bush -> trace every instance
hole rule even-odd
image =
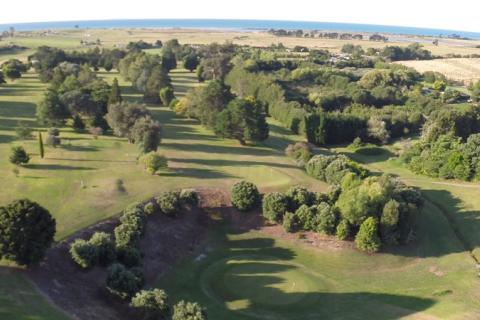
[[[60,145],[61,143],[60,133],[59,129],[55,128],[50,128],[48,131],[47,139],[46,140],[46,144],[52,147],[56,147]]]
[[[322,232],[329,235],[334,234],[336,229],[337,221],[337,214],[336,210],[327,203],[323,202],[315,207],[316,211],[316,232]]]
[[[202,306],[195,302],[186,302],[182,300],[174,306],[174,308],[172,320],[206,320],[208,319],[206,311]]]
[[[26,152],[24,148],[20,146],[15,146],[17,147],[12,147],[11,152],[9,159],[9,160],[12,164],[19,165],[28,163],[30,159],[29,155]]]
[[[361,225],[359,231],[355,237],[355,241],[356,245],[359,249],[370,253],[379,251],[380,247],[381,247],[381,243],[380,239],[378,235],[377,222],[374,217],[368,217]]]
[[[307,188],[300,186],[293,186],[295,187],[291,187],[286,193],[287,198],[288,196],[289,202],[289,210],[292,211],[296,211],[300,206],[304,205],[309,206],[313,205],[313,204],[315,200],[315,194],[307,189]]]
[[[232,203],[234,207],[241,211],[248,211],[253,209],[257,207],[260,202],[260,195],[258,190],[256,186],[252,183],[246,181],[242,181],[234,184],[232,188]]]
[[[142,265],[142,255],[140,251],[136,248],[134,247],[118,247],[117,250],[117,260],[122,264],[128,268],[138,267]]]
[[[198,194],[195,190],[191,189],[182,189],[179,196],[182,203],[185,204],[192,206],[198,206],[199,202],[199,198]]]
[[[103,232],[95,232],[92,236],[88,242],[91,245],[95,248],[97,255],[98,262],[102,265],[107,265],[114,261],[116,257],[116,253],[115,244],[110,234]]]
[[[345,240],[349,238],[350,236],[351,231],[350,229],[350,225],[347,220],[341,220],[336,229],[336,237],[340,240]]]
[[[106,283],[107,288],[111,293],[116,295],[123,299],[129,298],[138,291],[139,291],[143,284],[143,277],[134,270],[130,270],[121,264],[115,263],[108,270],[107,278]]]
[[[316,155],[307,163],[306,170],[309,175],[315,178],[326,182],[330,184],[339,184],[345,175],[350,172],[363,178],[368,175],[368,171],[356,163],[350,160],[345,155],[331,155],[327,156],[323,155]]]
[[[124,224],[128,224],[133,226],[133,227],[137,229],[141,236],[143,236],[145,231],[146,223],[146,216],[142,209],[139,207],[127,207],[124,212],[122,216],[120,217],[120,221]]]
[[[164,290],[156,289],[150,290],[143,290],[139,292],[132,298],[131,302],[131,306],[137,310],[141,318],[145,320],[152,320],[169,319],[170,313],[170,309],[167,295]]]
[[[0,257],[14,261],[20,265],[32,265],[41,261],[53,241],[56,230],[56,221],[47,210],[38,204],[27,199],[22,199],[13,202],[5,207],[0,207]]]
[[[298,166],[302,167],[305,166],[312,156],[312,151],[308,143],[304,142],[296,142],[298,143],[288,145],[285,151],[286,155],[291,158],[294,159]]]
[[[19,139],[28,139],[32,137],[32,129],[29,127],[23,122],[19,122],[17,127],[15,129],[16,134]]]
[[[302,205],[296,210],[295,215],[297,218],[298,227],[303,230],[306,231],[311,231],[316,229],[316,217],[314,207],[309,207],[306,205]]]
[[[289,233],[296,232],[298,229],[298,221],[297,217],[294,213],[290,212],[286,212],[283,219],[283,227],[286,232],[291,232]]]
[[[157,173],[160,169],[163,169],[168,167],[168,162],[166,157],[157,153],[153,151],[142,156],[140,160],[144,165],[146,171],[153,175]]]
[[[146,215],[151,215],[159,211],[159,207],[157,203],[152,201],[151,201],[144,205],[143,211],[144,211]]]
[[[180,200],[179,195],[177,192],[169,191],[170,192],[165,192],[160,196],[156,199],[161,211],[165,214],[169,216],[173,216],[177,214],[180,210],[181,209],[180,204]]]
[[[98,252],[96,247],[90,243],[82,239],[77,239],[70,245],[70,253],[73,260],[76,264],[83,268],[89,268],[94,267],[98,260]]]
[[[286,212],[288,208],[288,198],[284,194],[277,192],[273,192],[264,196],[262,203],[262,212],[264,217],[268,220],[272,222],[276,222],[278,223],[282,222],[283,217]]]
[[[117,248],[130,247],[134,247],[138,245],[138,243],[142,236],[142,234],[138,227],[134,224],[122,223],[114,229],[115,240]]]

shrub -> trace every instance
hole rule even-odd
[[[180,210],[181,209],[180,204],[180,200],[179,195],[177,192],[169,191],[170,192],[165,192],[156,199],[157,202],[160,208],[163,213],[169,216],[173,216],[177,214]]]
[[[268,220],[272,222],[276,222],[278,223],[282,222],[283,217],[286,212],[288,208],[288,198],[284,194],[277,192],[273,192],[264,196],[262,203],[262,212],[264,217]]]
[[[140,251],[136,248],[134,247],[118,247],[117,250],[117,259],[120,263],[129,268],[137,267],[141,265],[142,265],[142,255]]]
[[[289,144],[285,150],[286,155],[291,158],[294,159],[297,164],[297,165],[302,167],[305,166],[312,156],[312,151],[308,143],[304,142],[298,142],[294,144]]]
[[[12,164],[19,165],[28,163],[30,159],[29,155],[26,152],[24,148],[20,146],[15,146],[17,147],[12,147],[11,152],[9,159],[9,160]]]
[[[349,238],[351,232],[350,227],[350,225],[347,220],[341,220],[339,224],[337,225],[336,230],[336,237],[340,240],[345,240]]]
[[[323,202],[315,207],[316,211],[316,231],[325,233],[330,235],[335,233],[337,222],[337,215],[336,210],[327,203]]]
[[[292,211],[296,211],[299,207],[303,205],[310,206],[314,203],[315,199],[315,194],[311,192],[306,188],[301,186],[293,186],[295,187],[291,187],[286,193],[287,198],[288,196],[289,202],[289,210]]]
[[[174,308],[172,320],[208,320],[206,309],[202,307],[202,306],[195,302],[186,302],[182,300],[174,306]]]
[[[155,202],[151,201],[144,205],[143,211],[148,215],[151,215],[155,213],[160,210],[159,209],[158,204]]]
[[[106,283],[107,288],[111,293],[116,295],[123,299],[129,298],[138,291],[139,291],[143,284],[143,280],[141,276],[134,271],[127,268],[121,264],[115,263],[108,270],[107,278]]]
[[[153,151],[142,156],[140,160],[144,165],[146,171],[153,175],[157,173],[160,169],[163,169],[168,167],[168,162],[166,157],[157,153]]]
[[[136,225],[127,223],[122,223],[114,229],[115,241],[118,248],[137,246],[139,241],[141,238],[142,234]]]
[[[378,237],[377,222],[374,217],[369,217],[362,223],[358,232],[355,238],[355,242],[357,247],[361,250],[368,252],[378,252],[381,246],[381,242],[379,236]]]
[[[294,213],[290,212],[286,212],[283,219],[283,227],[286,232],[290,232],[290,233],[294,232],[298,230],[298,221],[297,217]]]
[[[195,190],[191,189],[182,189],[179,196],[182,203],[185,204],[193,206],[198,206],[199,201],[199,197],[197,192]]]
[[[16,134],[19,139],[28,139],[32,137],[32,129],[29,127],[23,122],[19,122],[17,127],[15,129]]]
[[[258,190],[256,186],[252,183],[246,181],[242,181],[234,184],[232,188],[232,203],[234,207],[241,211],[248,211],[253,209],[257,207],[260,201],[260,195]]]
[[[95,248],[97,255],[98,262],[102,265],[107,265],[114,261],[116,257],[116,253],[115,244],[110,234],[103,232],[95,232],[92,236],[88,242],[91,245]]]
[[[145,231],[146,222],[146,218],[145,214],[141,208],[139,207],[127,207],[124,212],[120,219],[121,223],[123,224],[127,224],[131,225],[136,229],[137,229],[142,237]]]
[[[47,139],[46,140],[46,144],[52,147],[56,147],[60,145],[61,143],[60,133],[59,129],[51,127],[48,131]]]
[[[308,231],[315,230],[316,228],[316,213],[314,209],[316,208],[312,207],[309,207],[306,205],[302,205],[296,210],[295,215],[297,218],[298,227],[303,230]]]
[[[94,267],[98,260],[98,252],[96,247],[92,244],[82,239],[77,239],[70,245],[70,253],[73,260],[76,264],[83,268],[89,268]]]
[[[131,306],[137,310],[143,320],[154,320],[169,319],[170,313],[170,309],[167,295],[164,290],[156,289],[150,290],[143,290],[139,292],[138,291],[131,301]]]
[[[56,221],[47,210],[38,204],[27,199],[17,200],[4,207],[0,207],[0,257],[14,261],[20,265],[32,265],[41,261],[53,241],[56,230]]]

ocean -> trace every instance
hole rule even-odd
[[[455,34],[461,37],[476,39],[480,39],[480,32],[474,32],[423,28],[396,26],[361,24],[327,22],[293,21],[259,20],[184,19],[137,19],[125,20],[107,20],[73,21],[41,22],[27,23],[0,24],[0,31],[13,27],[17,30],[22,31],[30,31],[52,29],[71,29],[77,26],[82,29],[89,28],[93,29],[128,28],[193,28],[216,29],[243,30],[293,29],[314,30],[348,32],[367,32],[372,33],[376,32],[380,33],[427,36],[445,36]]]

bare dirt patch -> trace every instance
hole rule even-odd
[[[134,319],[132,312],[125,301],[118,299],[109,293],[105,286],[107,268],[97,267],[91,270],[84,271],[74,264],[68,251],[72,241],[77,238],[87,238],[97,231],[111,232],[118,223],[118,219],[111,219],[81,231],[68,239],[57,244],[50,250],[45,261],[39,266],[28,271],[29,276],[40,291],[58,306],[76,319],[105,320]],[[141,244],[141,249],[144,254],[143,267],[147,284],[152,283],[157,276],[167,270],[180,258],[191,253],[201,244],[208,226],[208,219],[202,210],[198,209],[186,210],[176,218],[170,218],[160,214],[150,217],[147,226],[146,235]]]

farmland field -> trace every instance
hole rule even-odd
[[[454,58],[450,59],[442,59],[419,61],[406,61],[398,62],[404,65],[415,69],[420,72],[431,71],[439,72],[443,74],[448,78],[462,83],[467,84],[480,80],[480,58]]]

